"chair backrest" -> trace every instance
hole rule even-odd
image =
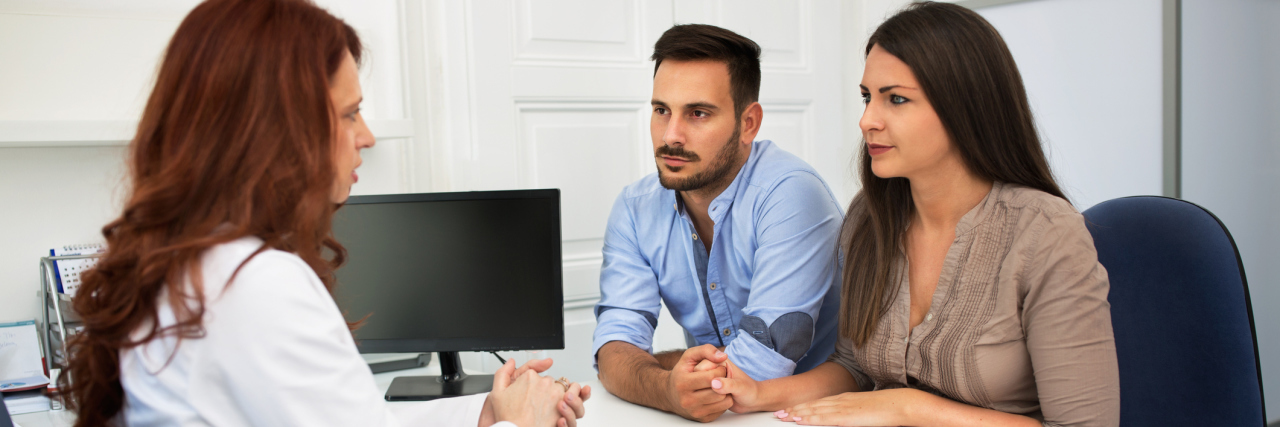
[[[1110,303],[1120,372],[1121,426],[1179,426],[1183,425],[1262,426],[1265,420],[1261,374],[1248,289],[1242,262],[1229,230],[1211,212],[1183,200],[1152,196],[1139,196],[1110,200],[1094,206],[1083,213],[1097,249],[1100,263],[1106,268],[1110,279]]]

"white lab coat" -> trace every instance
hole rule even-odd
[[[259,238],[247,237],[206,250],[201,262],[206,305],[203,319],[204,337],[182,340],[176,347],[172,335],[121,352],[121,380],[126,393],[125,421],[128,426],[476,426],[486,395],[435,400],[408,405],[387,406],[366,363],[361,359],[341,312],[312,269],[295,254],[276,250],[266,250],[245,264],[228,287],[227,282],[237,267],[263,244]],[[160,323],[165,326],[176,322],[166,296],[161,296]]]

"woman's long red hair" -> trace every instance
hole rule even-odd
[[[131,193],[120,217],[102,228],[109,248],[93,270],[86,274],[73,306],[84,319],[84,330],[69,342],[69,357],[58,387],[71,397],[67,405],[78,413],[77,426],[111,425],[127,403],[120,379],[120,352],[170,333],[182,338],[197,338],[202,334],[203,294],[199,259],[212,246],[247,236],[260,237],[267,247],[292,252],[306,261],[332,292],[335,282],[332,272],[344,260],[344,249],[331,236],[330,223],[335,207],[330,198],[335,175],[332,108],[329,97],[330,80],[349,51],[359,61],[362,47],[352,27],[305,0],[209,0],[197,6],[180,24],[168,47],[130,149]],[[179,322],[168,328],[158,328],[158,307],[165,303],[173,309]]]

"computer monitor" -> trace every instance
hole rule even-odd
[[[347,249],[346,263],[336,270],[335,299],[349,321],[364,321],[354,334],[361,353],[438,352],[442,370],[442,377],[396,377],[387,395],[387,400],[425,400],[489,391],[493,376],[468,376],[462,373],[457,352],[564,348],[563,300],[559,189],[353,196],[335,214],[332,227],[335,238]]]

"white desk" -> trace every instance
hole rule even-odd
[[[609,393],[596,381],[584,382],[592,387],[593,396],[585,404],[586,416],[578,421],[579,427],[679,426],[679,425],[700,426],[708,425],[685,419],[676,415],[637,405],[625,401]],[[731,412],[727,412],[709,425],[713,426],[758,426],[781,427],[795,424],[785,424],[769,413],[736,414]]]
[[[584,382],[592,387],[593,397],[585,403],[586,416],[577,422],[579,427],[627,427],[632,426],[705,425],[694,421],[690,421],[675,415],[629,403],[609,393],[596,381]],[[22,427],[70,427],[74,421],[74,415],[68,411],[44,411],[13,416],[13,420]],[[717,426],[761,426],[778,427],[784,425],[769,413],[737,414],[729,412],[710,424]],[[376,374],[375,380],[379,389],[385,391],[396,376],[407,376],[439,375],[439,368],[434,361],[427,367]],[[413,405],[415,402],[389,402],[388,405]]]

